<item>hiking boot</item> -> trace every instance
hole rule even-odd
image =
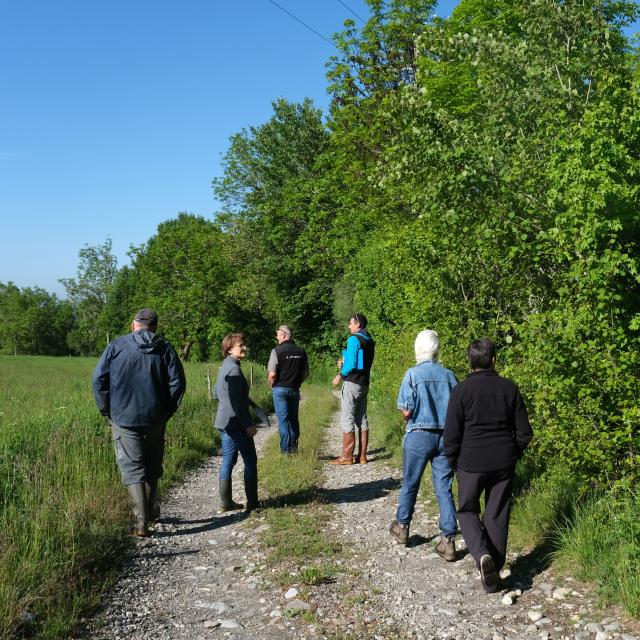
[[[390,527],[390,532],[391,536],[395,539],[397,543],[406,546],[408,542],[409,532],[409,524],[399,523],[395,520],[393,520]]]
[[[441,535],[439,543],[436,545],[435,550],[437,554],[443,558],[448,562],[452,562],[456,560],[455,537],[453,536],[445,536]]]
[[[484,554],[480,560],[480,573],[483,586],[486,593],[494,593],[499,591],[499,575],[497,571],[492,556]]]

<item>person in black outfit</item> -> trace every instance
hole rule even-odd
[[[500,589],[499,572],[505,564],[509,521],[512,501],[511,493],[516,465],[533,436],[524,401],[516,384],[498,375],[495,369],[496,355],[494,343],[486,338],[472,341],[467,351],[472,374],[452,390],[445,421],[444,436],[445,454],[451,467],[456,470],[458,485],[458,520],[465,542],[479,569],[484,589],[488,594]],[[485,506],[484,519],[480,520],[480,495],[485,492]]]
[[[279,423],[280,443],[281,453],[286,454],[296,453],[298,449],[298,443],[300,431],[299,418],[300,387],[302,383],[309,375],[309,369],[308,358],[305,350],[294,343],[291,329],[286,325],[280,325],[275,333],[278,344],[272,351],[268,363],[268,382],[272,389],[274,408]]]

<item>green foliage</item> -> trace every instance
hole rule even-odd
[[[19,288],[10,282],[6,284],[0,283],[0,353],[22,354],[65,355],[70,352],[67,345],[67,336],[73,326],[73,310],[68,302],[59,300],[55,294],[51,294],[39,288]]]
[[[69,346],[73,352],[82,355],[96,355],[109,341],[108,329],[100,322],[101,315],[117,273],[117,260],[112,253],[112,241],[108,238],[103,244],[94,247],[86,245],[79,253],[80,261],[76,278],[59,279],[67,291],[68,299],[73,308],[75,319],[75,325],[68,335]]]
[[[598,585],[598,593],[606,603],[620,602],[630,614],[637,617],[640,613],[640,500],[637,491],[620,484],[611,491],[587,501],[579,510],[572,525],[560,534],[560,548],[556,555],[562,565],[570,566],[579,579],[592,581]]]
[[[205,360],[211,347],[220,343],[225,334],[233,329],[232,303],[225,292],[232,272],[226,252],[223,234],[217,225],[200,217],[182,212],[176,219],[159,224],[157,232],[143,247],[132,249],[133,263],[133,276],[136,281],[134,298],[137,308],[150,307],[157,311],[159,318],[159,330],[179,351],[182,358],[187,359],[193,355],[196,360]]]

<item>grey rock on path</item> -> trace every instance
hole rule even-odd
[[[482,589],[475,563],[467,551],[461,536],[457,539],[458,561],[446,563],[434,551],[439,532],[437,518],[427,512],[437,513],[437,506],[425,509],[424,503],[418,502],[411,527],[408,547],[398,546],[389,533],[389,526],[395,514],[402,475],[401,471],[385,463],[384,452],[373,452],[373,462],[366,465],[340,466],[325,464],[323,489],[327,500],[335,505],[336,514],[330,525],[331,530],[353,551],[352,568],[360,569],[363,588],[370,594],[376,610],[363,612],[382,623],[378,635],[388,628],[390,637],[420,638],[426,640],[500,640],[530,638],[595,638],[595,627],[606,629],[607,639],[625,638],[621,622],[612,618],[605,619],[585,592],[585,587],[569,580],[556,585],[548,572],[514,575],[507,580],[508,590],[487,596]],[[325,449],[327,456],[338,454],[341,435],[339,420],[335,419],[326,436]],[[429,481],[431,472],[428,466],[426,474]]]
[[[265,554],[261,550],[257,539],[266,526],[259,515],[246,518],[242,512],[217,515],[217,475],[221,458],[213,457],[201,468],[190,475],[183,484],[169,492],[162,504],[162,517],[152,538],[139,540],[132,556],[127,560],[120,579],[82,638],[142,640],[195,640],[213,637],[243,639],[282,639],[300,637],[294,630],[292,621],[271,614],[283,604],[284,599],[279,589],[263,589],[260,578]],[[242,479],[243,464],[240,460],[233,471],[234,500],[245,503]],[[258,451],[276,428],[261,428],[255,438]]]

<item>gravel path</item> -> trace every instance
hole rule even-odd
[[[170,640],[216,638],[250,639],[325,638],[421,638],[425,640],[501,640],[526,638],[586,640],[634,640],[638,632],[637,622],[626,619],[618,612],[604,614],[595,607],[586,587],[568,578],[556,580],[548,570],[537,572],[533,559],[511,558],[514,573],[506,580],[510,590],[488,596],[482,591],[475,566],[459,537],[457,562],[448,564],[433,552],[438,532],[434,505],[419,503],[412,524],[409,548],[399,547],[387,532],[394,516],[401,479],[400,471],[387,464],[385,451],[374,451],[370,465],[334,466],[327,463],[339,450],[341,430],[336,416],[326,434],[321,494],[333,507],[334,513],[325,533],[343,544],[342,558],[336,558],[336,578],[306,590],[302,584],[288,592],[269,581],[274,569],[265,562],[266,555],[259,538],[268,527],[260,511],[248,518],[241,513],[217,515],[217,474],[221,458],[214,457],[163,498],[161,519],[152,538],[140,540],[124,567],[121,578],[106,599],[104,607],[80,637],[93,639]],[[234,471],[234,499],[243,501],[240,461]],[[259,452],[276,427],[259,429],[256,442]],[[307,617],[282,615],[292,604],[309,613]]]
[[[120,579],[98,614],[81,637],[97,639],[125,638],[129,640],[195,640],[217,637],[280,639],[299,637],[291,620],[272,618],[270,614],[282,600],[282,593],[262,588],[260,579],[265,555],[258,542],[261,532],[265,530],[264,517],[257,514],[248,518],[241,512],[218,514],[217,477],[221,457],[215,456],[188,477],[183,484],[169,492],[162,501],[162,516],[152,537],[138,541],[134,552],[126,562]],[[243,465],[240,459],[233,473],[234,500],[244,503],[242,476]],[[258,429],[256,445],[259,452],[276,427]]]

